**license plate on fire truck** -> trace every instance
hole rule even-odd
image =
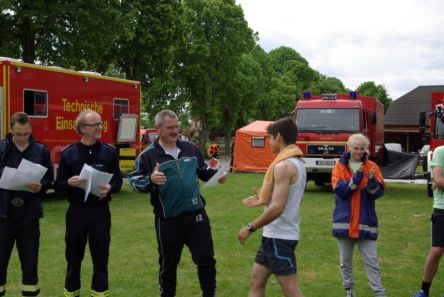
[[[334,160],[317,160],[316,163],[316,165],[323,166],[334,166],[335,162]]]

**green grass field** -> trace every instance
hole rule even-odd
[[[377,204],[380,226],[380,236],[378,242],[378,251],[383,280],[389,297],[412,296],[421,283],[423,263],[430,244],[430,228],[429,219],[432,207],[432,200],[426,196],[426,185],[388,184],[386,194]],[[158,271],[157,252],[152,211],[147,194],[135,194],[125,185],[122,190],[112,201],[112,237],[109,268],[110,294],[116,297],[131,297],[158,296],[157,275]],[[255,232],[243,247],[237,241],[237,230],[260,213],[263,209],[247,209],[242,206],[241,200],[249,195],[252,186],[259,187],[263,174],[231,174],[225,184],[218,187],[202,190],[207,202],[207,211],[211,219],[217,264],[218,296],[238,297],[247,295],[250,273],[261,232]],[[339,272],[337,244],[331,234],[331,217],[334,204],[333,195],[329,187],[317,187],[309,183],[304,198],[302,209],[301,239],[297,247],[298,275],[301,287],[306,297],[343,296]],[[39,267],[42,296],[48,297],[62,296],[66,264],[64,256],[64,218],[67,205],[65,199],[50,195],[44,202],[45,216],[41,221],[41,242]],[[177,297],[201,296],[195,267],[191,260],[189,252],[185,249],[179,267]],[[7,296],[20,296],[21,277],[17,254],[15,249],[9,265]],[[355,273],[357,296],[362,297],[374,296],[368,285],[363,267],[356,249],[355,254]],[[82,268],[82,296],[88,296],[91,279],[91,259],[87,251]],[[431,296],[440,296],[444,290],[444,273],[438,273],[431,290]],[[273,276],[267,288],[267,296],[281,296],[280,289]]]

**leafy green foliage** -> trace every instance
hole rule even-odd
[[[320,74],[319,75],[319,79],[310,89],[313,93],[314,94],[321,95],[327,93],[346,93],[347,91],[342,82],[338,79],[334,77],[328,77],[324,75]]]
[[[185,45],[177,50],[177,56],[179,67],[177,78],[180,82],[182,94],[190,104],[189,108],[193,117],[200,119],[202,124],[201,143],[206,143],[209,126],[224,124],[231,128],[232,109],[239,106],[234,81],[243,54],[250,50],[254,43],[253,34],[246,22],[241,8],[232,1],[212,0],[207,1],[193,0],[188,0],[183,2],[185,11],[184,16],[186,27]]]
[[[362,83],[356,90],[361,95],[372,96],[377,98],[384,106],[384,111],[387,111],[390,106],[393,100],[389,97],[384,85],[377,85],[372,81]]]

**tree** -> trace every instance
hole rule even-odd
[[[266,120],[274,120],[290,114],[294,108],[303,90],[309,90],[313,83],[318,80],[319,74],[310,67],[307,61],[291,48],[283,46],[273,50],[268,54],[272,70],[271,77],[271,87],[268,94],[258,102],[258,118]]]
[[[231,127],[232,116],[228,109],[235,107],[237,97],[233,92],[233,80],[241,60],[242,55],[254,46],[253,34],[245,19],[241,8],[234,1],[224,0],[210,0],[206,1],[194,0],[184,0],[186,34],[184,47],[177,49],[178,69],[177,78],[181,80],[181,96],[185,96],[190,108],[192,117],[202,122],[201,145],[202,151],[207,140],[209,127],[220,122],[220,118],[224,118],[226,126]]]
[[[57,1],[53,0],[46,1],[44,0],[28,0],[16,1],[0,0],[0,6],[2,10],[0,12],[0,22],[2,25],[0,28],[0,50],[4,55],[16,58],[22,58],[23,62],[35,63],[37,56],[37,50],[42,44],[48,40],[48,32],[55,32],[55,26],[54,17],[60,7]]]
[[[311,92],[316,95],[320,95],[326,93],[343,93],[347,92],[347,90],[344,86],[341,80],[338,79],[334,77],[329,77],[322,74],[319,74],[319,80],[314,83],[310,89]]]
[[[175,50],[183,45],[184,32],[183,5],[182,1],[176,0],[167,1],[157,0],[144,1],[138,0],[127,0],[121,2],[120,24],[124,29],[117,42],[117,46],[114,47],[114,59],[117,67],[121,69],[127,78],[142,81],[143,89],[143,110],[151,117],[164,108],[168,108],[178,112],[182,111],[185,107],[186,102],[182,100],[179,81],[174,77],[177,66],[174,59]]]
[[[92,0],[87,2],[79,0],[28,0],[14,1],[0,0],[0,5],[3,9],[1,13],[0,23],[5,24],[1,31],[0,36],[6,36],[7,41],[0,44],[2,52],[15,58],[22,58],[23,62],[33,63],[38,62],[46,64],[53,64],[69,68],[85,69],[104,72],[111,61],[110,50],[115,44],[116,37],[119,33],[120,26],[117,21],[119,0]]]
[[[368,81],[361,84],[356,90],[360,95],[368,96],[372,96],[378,99],[384,106],[384,111],[386,112],[390,106],[392,102],[392,100],[388,95],[384,85],[377,85],[373,82],[372,81]]]
[[[308,66],[308,61],[305,59],[297,52],[293,49],[289,47],[281,46],[281,47],[271,50],[269,53],[270,60],[272,64],[273,70],[278,74],[283,74],[284,72],[284,66],[286,62],[291,61],[298,61]]]
[[[242,127],[253,120],[260,119],[265,119],[261,115],[268,100],[268,95],[272,87],[272,70],[270,60],[268,55],[258,44],[248,53],[243,55],[239,70],[235,81],[237,85],[237,93],[240,98],[239,107],[237,115],[237,119],[233,124],[233,130]]]

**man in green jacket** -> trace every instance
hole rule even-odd
[[[216,286],[216,272],[213,245],[209,220],[204,207],[206,202],[200,194],[198,178],[207,182],[217,171],[208,167],[201,153],[191,142],[178,140],[180,127],[177,115],[171,110],[163,110],[156,115],[155,122],[159,137],[138,156],[134,169],[129,178],[130,186],[137,192],[150,192],[155,215],[155,224],[158,244],[159,260],[160,267],[159,274],[160,296],[165,297],[175,296],[176,290],[176,273],[184,244],[188,247],[192,255],[192,259],[197,266],[200,285],[204,297],[215,296]],[[220,183],[224,182],[225,176],[219,179]]]

